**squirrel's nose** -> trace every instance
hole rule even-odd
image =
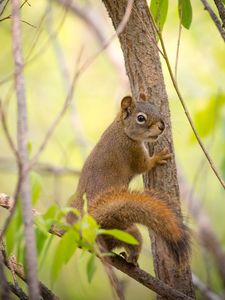
[[[165,125],[163,121],[161,119],[160,122],[158,123],[158,127],[162,132],[165,128]]]

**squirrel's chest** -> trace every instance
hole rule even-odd
[[[133,177],[134,175],[142,173],[143,167],[146,163],[146,160],[148,157],[149,156],[148,151],[144,144],[144,143],[140,145],[139,145],[129,153],[128,159],[128,163],[131,174],[132,172]]]

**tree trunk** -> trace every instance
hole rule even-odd
[[[170,115],[167,95],[164,82],[156,41],[146,0],[135,0],[133,6],[130,18],[125,28],[119,37],[125,61],[126,69],[130,82],[133,97],[137,100],[141,100],[139,95],[145,94],[147,99],[159,107],[162,114],[167,125],[166,132],[162,138],[153,146],[156,151],[167,146],[173,154],[173,158],[164,166],[160,166],[145,176],[144,180],[147,188],[152,188],[163,191],[165,193],[169,194],[170,198],[179,214],[180,213],[179,190],[177,176],[171,130]],[[154,265],[156,276],[173,287],[194,298],[194,294],[189,263],[177,266],[171,257],[169,257],[165,244],[155,235],[151,233],[152,245],[152,250],[154,261]],[[116,29],[123,18],[127,4],[127,0],[103,0],[106,7],[112,20],[114,26]],[[150,154],[154,148],[150,145]],[[165,298],[159,297],[159,299],[167,299]]]

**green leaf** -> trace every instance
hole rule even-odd
[[[53,239],[57,237],[56,236],[50,235],[46,242],[42,251],[41,252],[41,256],[39,256],[39,266],[38,270],[40,273],[40,271],[43,266],[45,261],[46,261],[48,252],[52,243]]]
[[[87,272],[88,282],[90,283],[93,277],[96,270],[95,255],[96,254],[92,254],[89,259],[87,263]]]
[[[15,212],[14,216],[9,225],[6,232],[5,237],[6,244],[6,248],[8,255],[10,255],[14,249],[18,246],[21,239],[21,235],[22,223],[22,214],[21,207],[18,202]],[[16,232],[16,236],[15,234]]]
[[[54,204],[51,206],[50,206],[43,216],[43,218],[47,220],[48,219],[55,219],[58,209],[58,207]]]
[[[132,245],[137,245],[139,244],[137,240],[130,234],[121,230],[115,229],[100,229],[98,232],[98,234],[101,234],[110,235],[117,239]]]
[[[42,189],[42,179],[40,175],[33,171],[31,171],[29,177],[30,175],[31,188],[32,204],[35,205],[39,199]]]
[[[192,8],[190,0],[178,0],[178,7],[179,17],[181,20],[181,24],[187,29],[189,29],[191,25],[192,19]]]
[[[17,258],[17,262],[23,265],[24,267],[25,275],[27,272],[27,262],[25,256],[25,246],[24,239],[21,243],[19,250],[19,252],[16,256]]]
[[[92,245],[94,244],[97,236],[97,231],[99,227],[99,226],[93,217],[87,214],[85,214],[82,219],[81,222],[81,227],[82,237],[84,240]]]
[[[73,230],[71,230],[64,234],[63,239],[64,240],[63,243],[64,244],[63,246],[66,250],[64,254],[64,264],[67,264],[70,259],[76,250],[78,245],[78,242],[80,238],[80,235],[76,232]]]
[[[40,231],[47,236],[49,235],[49,230],[52,224],[52,221],[46,220],[41,216],[37,216],[35,219],[35,224],[36,226]]]
[[[77,243],[79,239],[79,234],[74,231],[75,230],[71,230],[67,232],[66,232],[60,240],[55,252],[51,272],[51,280],[52,284],[54,283],[57,278],[60,271],[64,264],[66,264],[72,256],[75,251],[76,251],[77,247]]]
[[[150,9],[150,10],[155,21],[160,31],[162,31],[164,25],[167,17],[168,9],[168,0],[151,0]]]
[[[37,251],[37,255],[39,258],[44,248],[45,243],[48,238],[48,235],[47,235],[42,231],[38,228],[35,229],[36,243]]]

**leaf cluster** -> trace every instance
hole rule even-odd
[[[39,215],[35,217],[35,227],[37,254],[40,270],[44,264],[51,245],[53,241],[56,237],[49,233],[52,227],[57,228],[58,232],[62,233],[62,237],[56,241],[56,247],[50,249],[53,257],[53,260],[50,273],[51,284],[54,284],[60,273],[64,265],[68,263],[78,248],[82,250],[82,253],[87,252],[91,254],[87,262],[86,271],[88,281],[91,282],[96,270],[96,256],[109,255],[113,255],[107,253],[101,254],[97,242],[98,235],[109,235],[113,237],[129,244],[137,244],[138,242],[134,237],[127,233],[117,229],[101,229],[94,218],[88,214],[87,207],[87,202],[85,199],[84,201],[83,215],[76,208],[68,207],[60,208],[55,204],[51,205],[43,215]],[[8,255],[14,252],[17,256],[19,261],[25,264],[24,259],[24,246],[22,222],[22,218],[20,205],[18,205],[14,218],[9,227],[6,236],[6,245]],[[39,197],[41,193],[42,184],[39,175],[32,173],[31,180],[33,203],[37,203]],[[72,224],[66,223],[66,216],[69,214],[75,214],[76,221]],[[17,233],[16,238],[15,237],[15,232]]]
[[[159,30],[162,31],[162,30],[167,18],[168,9],[169,1],[167,0],[151,0],[150,5],[150,10]],[[189,29],[191,25],[192,19],[192,10],[191,1],[189,0],[178,0],[178,12],[181,24],[181,25],[187,29]]]

